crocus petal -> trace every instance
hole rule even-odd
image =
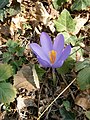
[[[64,61],[61,60],[56,63],[57,64],[52,65],[52,68],[58,68],[62,66],[64,62]]]
[[[37,57],[38,61],[42,66],[43,67],[47,67],[45,68],[50,67],[52,66],[46,61],[41,59],[42,58]]]
[[[62,51],[64,47],[64,36],[61,34],[59,34],[55,39],[54,41],[53,48],[57,53],[57,54],[61,54]]]
[[[35,54],[40,57],[40,58],[44,60],[49,61],[47,57],[44,53],[41,47],[36,43],[31,43],[30,46],[34,53]]]
[[[65,49],[63,51],[61,56],[61,60],[64,61],[65,61],[70,54],[71,50],[71,46],[69,45],[67,45]]]
[[[67,58],[69,55],[71,51],[71,46],[69,45],[67,45],[65,49],[63,51],[58,61],[56,61],[55,65],[54,63],[52,67],[55,68],[61,67],[62,66],[64,62]]]
[[[50,51],[51,51],[53,47],[52,44],[51,38],[50,37],[47,33],[43,32],[42,31],[40,38],[40,42],[43,50],[48,57],[49,50]]]

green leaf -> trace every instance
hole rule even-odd
[[[74,113],[71,112],[66,110],[65,108],[61,108],[60,111],[61,115],[63,118],[63,120],[75,120],[75,116]]]
[[[64,63],[62,67],[58,68],[57,69],[57,70],[59,74],[63,74],[67,73],[73,68],[75,61],[70,57],[68,57],[68,58]]]
[[[71,9],[74,10],[78,10],[78,11],[82,10],[86,10],[88,6],[89,8],[90,6],[90,0],[75,0],[75,1],[72,6]]]
[[[74,46],[79,46],[81,42],[82,42],[85,37],[79,37],[78,39],[76,35],[71,35],[70,33],[66,32],[61,32],[61,34],[63,34],[65,39],[65,43],[68,44],[72,44]]]
[[[86,111],[85,113],[86,117],[90,120],[90,111]]]
[[[61,14],[58,19],[54,21],[56,28],[58,32],[66,31],[69,32],[73,32],[75,29],[76,22],[74,21],[69,12],[65,9],[61,12]]]
[[[3,81],[9,78],[13,75],[13,71],[12,67],[8,64],[0,64],[0,81]]]
[[[4,8],[9,2],[9,0],[0,0],[0,9]]]
[[[10,64],[12,66],[13,70],[13,74],[17,74],[16,73],[19,68],[19,67],[15,61],[11,61]]]
[[[4,10],[1,10],[0,8],[0,21],[4,22],[3,21],[4,17]]]
[[[18,47],[18,43],[14,41],[10,40],[6,43],[6,44],[8,48],[8,51],[11,53],[15,53],[16,51],[16,47]]]
[[[89,67],[90,65],[90,59],[85,59],[84,61],[80,61],[75,64],[75,69],[77,73],[79,71],[86,67]]]
[[[69,101],[65,100],[67,101],[63,101],[63,104],[66,110],[69,111],[70,111],[71,106]]]
[[[38,66],[40,65],[35,65],[35,67],[38,77],[41,79],[45,72],[46,71]]]
[[[90,88],[90,67],[87,67],[86,69],[86,67],[80,71],[77,76],[77,82],[81,90],[84,90]]]
[[[11,17],[18,14],[20,11],[21,10],[20,5],[17,1],[15,4],[16,5],[11,6],[13,7],[8,7],[4,9],[0,9],[0,19],[3,23],[4,19],[4,18]],[[1,0],[0,0],[1,3],[2,0]],[[5,0],[3,0],[4,2]],[[7,0],[5,1],[9,1]],[[3,6],[2,5],[2,7],[3,7]]]
[[[0,83],[0,102],[5,103],[9,103],[13,101],[16,96],[16,91],[14,87],[9,83],[2,82],[4,83]]]
[[[8,49],[8,52],[13,53],[15,53],[16,51],[17,55],[18,56],[23,56],[23,53],[25,49],[25,47],[21,47],[19,42],[14,42],[16,41],[9,40],[6,45],[7,45]]]
[[[8,63],[9,61],[10,59],[11,61],[11,54],[9,52],[5,52],[4,54],[3,52],[3,61],[4,63]]]
[[[8,14],[8,17],[10,17],[18,14],[20,11],[21,10],[20,5],[17,1],[15,5],[16,6],[10,7],[10,8],[6,10]]]
[[[66,0],[52,0],[52,3],[55,9],[59,9],[59,7],[64,3],[68,1]]]
[[[23,56],[23,55],[25,48],[26,47],[20,47],[20,45],[17,49],[17,56]]]
[[[21,66],[22,66],[23,62],[23,59],[19,57],[19,59],[11,62],[10,64],[13,66],[15,65],[17,69]]]
[[[78,45],[77,47],[73,47],[71,50],[71,52],[70,57],[74,60],[76,61],[76,52],[78,52],[82,58],[83,52],[83,51]]]
[[[71,35],[67,32],[61,32],[61,34],[63,34],[65,39],[65,43],[68,44],[70,44],[71,43],[74,47],[77,41],[77,37],[75,35]]]

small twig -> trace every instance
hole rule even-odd
[[[75,82],[76,78],[63,90],[54,100],[53,100],[43,112],[37,119],[37,120],[41,120],[40,119],[44,114],[52,105],[64,92]]]

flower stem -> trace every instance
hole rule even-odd
[[[53,81],[53,85],[56,86],[56,79],[55,70],[56,69],[52,68],[52,73]]]

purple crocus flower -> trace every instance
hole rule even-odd
[[[36,55],[39,62],[43,67],[48,67],[57,68],[62,66],[64,62],[67,58],[69,55],[71,51],[71,47],[72,46],[68,45],[64,48],[64,36],[61,34],[58,35],[55,39],[53,45],[50,37],[47,33],[43,32],[42,32],[40,37],[40,41],[41,45],[40,47],[37,43],[31,43],[30,46],[35,55]]]

